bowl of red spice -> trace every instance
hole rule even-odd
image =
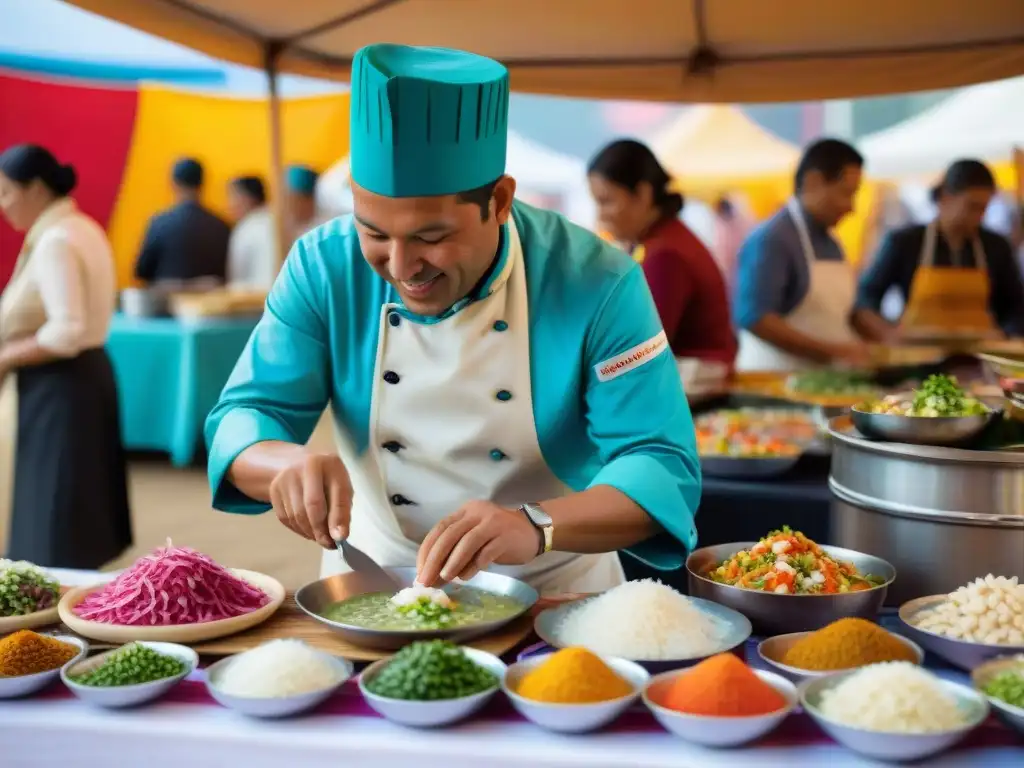
[[[46,687],[59,676],[61,668],[84,658],[89,650],[87,642],[76,637],[60,635],[53,636],[40,634],[30,630],[21,630],[0,639],[0,699],[16,698],[33,694]]]
[[[696,744],[713,747],[728,747],[741,745],[765,736],[779,726],[798,703],[798,691],[792,683],[776,673],[751,669],[735,655],[727,653],[711,657],[688,669],[667,672],[652,678],[643,694],[643,701],[661,725],[674,734]]]

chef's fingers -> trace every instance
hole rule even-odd
[[[461,519],[465,515],[464,510],[460,510],[439,521],[431,530],[424,539],[418,550],[417,557],[417,575],[419,576],[422,572],[428,556],[437,540],[446,529],[455,522]]]
[[[487,569],[499,558],[504,550],[504,545],[500,537],[493,538],[479,550],[476,555],[467,567],[459,575],[459,579],[468,580],[472,578],[478,573]]]
[[[496,537],[497,531],[492,527],[478,521],[476,525],[464,535],[456,544],[441,567],[441,579],[446,582],[451,582],[461,574],[473,561],[482,548]]]
[[[350,485],[346,479],[336,476],[328,479],[328,524],[330,535],[334,540],[343,540],[349,536],[352,493]]]
[[[302,503],[312,536],[320,546],[329,549],[333,549],[334,545],[328,529],[328,507],[325,489],[325,478],[322,462],[314,460],[307,460],[302,467]]]
[[[291,521],[286,505],[285,497],[281,490],[280,484],[275,480],[270,487],[270,502],[272,507],[279,522],[294,533],[298,534],[300,533],[294,526]]]
[[[294,477],[283,490],[286,495],[285,502],[292,523],[299,534],[306,539],[315,540],[315,536],[310,525],[309,520],[304,508],[302,483],[300,477]]]
[[[418,580],[425,586],[434,586],[439,578],[441,569],[447,561],[450,554],[462,537],[475,527],[475,522],[463,517],[448,525],[434,542],[427,555],[422,568],[418,572]]]

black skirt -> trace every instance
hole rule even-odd
[[[76,357],[18,370],[18,427],[13,504],[8,558],[29,561],[41,566],[95,569],[122,554],[132,543],[125,454],[121,438],[117,390],[112,366],[104,349],[87,350]]]

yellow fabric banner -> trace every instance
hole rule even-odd
[[[237,175],[260,174],[271,187],[268,101],[264,99],[239,99],[143,85],[140,91],[134,131],[117,202],[108,228],[116,260],[120,287],[132,284],[133,268],[150,216],[172,205],[170,174],[173,163],[182,156],[194,157],[205,166],[204,204],[224,216],[228,182]],[[325,170],[336,158],[349,152],[349,94],[329,95],[287,100],[282,105],[282,152],[285,163],[303,163],[317,170]]]

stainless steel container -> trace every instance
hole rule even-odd
[[[833,455],[830,482],[833,499],[831,507],[832,540],[836,545],[876,555],[893,563],[899,576],[889,589],[885,604],[895,605],[926,595],[949,592],[971,580],[989,574],[1024,577],[1024,453],[1007,451],[982,451],[870,441],[851,432],[847,416],[830,421]]]

